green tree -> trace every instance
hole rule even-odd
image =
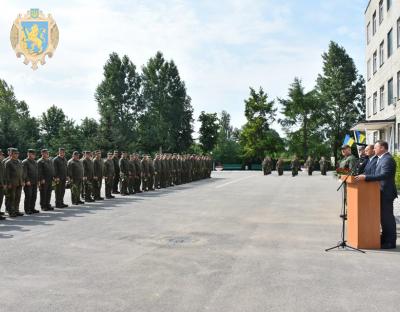
[[[92,118],[87,118],[83,119],[79,127],[80,137],[82,138],[81,145],[85,149],[91,150],[92,151],[96,150],[100,148],[99,143],[101,138],[100,135],[100,126],[98,122],[94,119]]]
[[[192,136],[193,109],[191,105],[191,99],[187,94],[185,84],[181,79],[177,67],[173,61],[167,62],[160,51],[156,53],[155,57],[151,58],[143,68],[142,81],[142,86],[143,90],[142,95],[144,107],[144,113],[141,119],[139,137],[140,143],[140,147],[146,151],[155,151],[161,149],[165,151],[173,151],[182,152],[188,149],[191,145],[193,141]]]
[[[230,122],[231,119],[230,114],[225,111],[222,111],[219,120],[219,125],[217,142],[215,147],[213,151],[213,156],[216,161],[223,163],[241,163],[241,148],[239,142],[238,135],[234,136],[234,130]]]
[[[246,161],[251,162],[255,161],[260,162],[267,153],[271,155],[283,151],[283,141],[275,130],[271,129],[271,124],[275,121],[277,109],[274,106],[274,101],[268,101],[268,97],[261,87],[258,92],[252,88],[250,88],[250,96],[245,102],[245,114],[247,121],[241,132],[240,141],[243,151],[243,156]]]
[[[358,73],[353,60],[347,53],[345,49],[334,42],[330,42],[328,51],[322,55],[323,61],[323,73],[318,76],[317,83],[317,91],[320,99],[323,116],[324,132],[328,139],[334,156],[336,161],[339,155],[339,149],[345,135],[355,123],[365,118],[364,108],[365,102],[364,89],[365,91],[365,83],[363,78]]]
[[[51,154],[55,155],[60,147],[65,148],[67,153],[71,153],[75,150],[81,150],[82,146],[82,137],[80,134],[79,127],[75,125],[75,122],[67,117],[61,108],[52,105],[46,112],[42,113],[40,120],[42,140],[42,147],[48,148]]]
[[[95,94],[95,98],[98,104],[98,108],[100,115],[100,135],[101,133],[100,147],[104,149],[126,149],[131,144],[135,137],[139,119],[142,114],[143,107],[141,102],[140,89],[141,83],[140,76],[136,71],[136,67],[126,55],[121,59],[117,53],[112,53],[104,66],[104,79],[97,88]]]
[[[13,88],[7,84],[4,80],[0,80],[0,145],[2,148],[13,147],[19,148],[24,153],[27,148],[36,148],[40,145],[39,138],[40,140],[38,121],[36,118],[30,116],[28,105],[23,101],[18,101],[15,95]]]
[[[218,118],[217,113],[207,113],[202,111],[198,119],[199,122],[201,123],[199,131],[199,141],[204,152],[207,153],[211,152],[215,146],[217,142],[218,138],[219,122]]]
[[[322,145],[326,145],[324,138],[321,132],[321,126],[322,112],[320,108],[321,106],[316,92],[313,90],[309,92],[305,92],[300,79],[295,78],[294,82],[290,85],[287,99],[278,99],[282,108],[281,112],[284,117],[279,121],[286,133],[290,153],[302,156],[304,160],[309,154],[316,155],[317,146]]]

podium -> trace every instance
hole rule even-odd
[[[379,182],[374,182],[356,181],[354,176],[349,176],[346,181],[347,191],[347,219],[348,223],[347,238],[347,242],[350,246],[361,249],[381,249],[380,238],[380,186]],[[340,178],[344,180],[345,176]]]

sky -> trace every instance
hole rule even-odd
[[[0,0],[0,77],[13,86],[19,100],[25,100],[34,116],[39,116],[52,105],[62,108],[67,115],[78,122],[85,117],[99,118],[94,95],[96,87],[102,80],[103,66],[111,52],[128,55],[139,69],[160,50],[168,60],[174,60],[185,83],[194,108],[194,118],[197,119],[201,111],[212,112],[229,111],[234,127],[240,127],[245,123],[244,110],[244,100],[249,96],[249,87],[263,87],[271,100],[287,96],[288,87],[295,77],[301,78],[307,90],[313,88],[318,74],[322,71],[322,53],[327,50],[330,40],[336,41],[345,48],[355,62],[360,74],[364,74],[364,13],[368,0],[217,0],[171,0],[167,1],[115,0],[40,0]],[[10,44],[10,29],[18,14],[25,12],[31,8],[38,8],[46,14],[50,13],[56,21],[60,32],[60,41],[54,56],[36,71],[23,64],[23,58],[17,58]],[[281,133],[279,125],[273,126]]]

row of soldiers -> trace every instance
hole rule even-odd
[[[270,156],[266,156],[262,163],[262,168],[264,175],[268,175],[272,173],[273,162]],[[301,170],[301,165],[300,161],[297,156],[294,156],[292,160],[290,165],[293,177],[297,176],[299,171]],[[307,169],[308,175],[312,176],[315,166],[315,162],[310,155],[305,162],[303,166]],[[322,175],[326,175],[329,167],[329,163],[325,157],[321,157],[319,162],[321,173]],[[276,170],[279,176],[283,175],[284,169],[284,162],[283,158],[279,158],[276,163]]]
[[[50,203],[53,189],[55,193],[55,208],[65,208],[69,206],[64,203],[65,190],[70,187],[71,192],[72,204],[76,205],[105,199],[101,195],[103,180],[105,185],[105,198],[110,199],[114,198],[113,194],[129,195],[177,185],[211,177],[213,162],[210,156],[167,154],[157,154],[153,160],[149,155],[140,156],[135,153],[130,155],[126,152],[122,152],[122,156],[118,151],[108,152],[106,160],[102,159],[101,151],[84,151],[82,159],[77,151],[73,152],[71,159],[67,161],[64,148],[60,148],[57,157],[51,158],[47,149],[41,150],[41,158],[36,160],[36,150],[28,149],[27,158],[22,161],[19,158],[19,151],[14,148],[8,148],[8,157],[4,158],[4,153],[0,149],[0,210],[5,196],[6,211],[10,217],[22,216],[19,207],[22,190],[24,190],[24,210],[26,214],[40,213],[35,209],[38,189],[40,193],[40,206],[43,211],[55,210]],[[4,213],[0,211],[0,219],[4,219]]]

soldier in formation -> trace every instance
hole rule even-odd
[[[276,169],[278,173],[279,176],[282,176],[284,171],[284,162],[282,158],[279,158],[276,164]]]
[[[327,175],[328,166],[329,166],[328,162],[326,161],[325,157],[322,156],[320,162],[319,160],[321,175]]]
[[[357,161],[356,157],[352,154],[351,147],[348,145],[343,145],[341,149],[341,151],[343,158],[339,164],[339,167],[343,169],[347,169],[351,171],[352,173],[356,174],[356,172],[354,172],[357,168]]]
[[[68,161],[67,168],[67,172],[70,183],[70,185],[72,204],[75,205],[84,204],[84,202],[80,200],[81,190],[83,187],[83,166],[79,158],[79,152],[75,151],[74,150],[72,158]]]
[[[38,167],[38,175],[40,195],[40,206],[43,211],[49,211],[54,210],[54,207],[50,204],[52,192],[53,185],[54,171],[54,167],[53,163],[49,157],[49,153],[47,149],[41,149],[41,158],[37,161]]]
[[[5,178],[5,167],[3,162],[4,158],[4,156],[3,151],[0,150],[0,209],[1,207],[3,202],[4,196],[5,191],[7,186],[6,187]],[[4,213],[0,211],[0,220],[5,220]]]
[[[64,203],[64,197],[66,188],[67,180],[67,161],[65,157],[65,148],[59,148],[59,152],[57,156],[53,160],[54,171],[55,189],[56,204],[56,208],[65,208],[69,206]]]
[[[35,208],[36,202],[39,177],[38,176],[38,164],[36,160],[36,154],[35,150],[29,149],[28,152],[27,157],[22,163],[23,167],[24,185],[24,193],[25,197],[24,202],[24,210],[26,214],[40,213]]]
[[[55,210],[50,203],[53,189],[55,193],[55,208],[68,208],[64,201],[66,187],[70,188],[72,204],[77,205],[104,199],[101,194],[103,179],[105,186],[105,198],[110,199],[114,198],[113,193],[120,193],[124,196],[196,181],[202,179],[210,178],[213,167],[212,159],[208,156],[169,154],[156,154],[154,161],[148,154],[141,157],[135,153],[128,156],[128,152],[123,152],[120,159],[118,151],[108,153],[106,159],[102,160],[100,149],[94,152],[84,151],[81,159],[79,152],[73,151],[71,159],[67,161],[64,148],[59,148],[57,156],[51,159],[47,149],[41,150],[41,158],[36,161],[36,150],[28,150],[26,159],[20,162],[18,149],[8,148],[8,156],[5,160],[3,154],[0,150],[0,209],[5,194],[6,196],[6,211],[10,217],[16,217],[24,215],[19,210],[21,191],[25,191],[24,210],[26,214],[39,213],[35,208],[38,190],[40,194],[40,206],[43,211]],[[4,219],[4,213],[0,213],[0,220]]]
[[[305,163],[305,167],[307,168],[308,175],[311,176],[313,172],[314,168],[314,161],[312,157],[310,156],[309,155]]]
[[[101,157],[101,152],[102,151],[99,150],[95,151],[95,157],[93,161],[93,168],[94,172],[93,177],[93,190],[94,200],[104,200],[104,199],[101,195],[102,182],[104,174],[104,162]]]
[[[113,187],[114,185],[115,171],[113,157],[113,153],[109,152],[107,155],[107,159],[104,163],[104,169],[105,189],[105,195],[106,199],[110,199],[115,198],[112,194]]]
[[[262,167],[264,175],[270,175],[272,172],[272,161],[271,157],[267,156],[266,156],[263,161],[262,163]]]
[[[294,156],[292,161],[291,163],[292,177],[293,177],[297,176],[300,169],[300,161],[299,161],[297,156]]]

